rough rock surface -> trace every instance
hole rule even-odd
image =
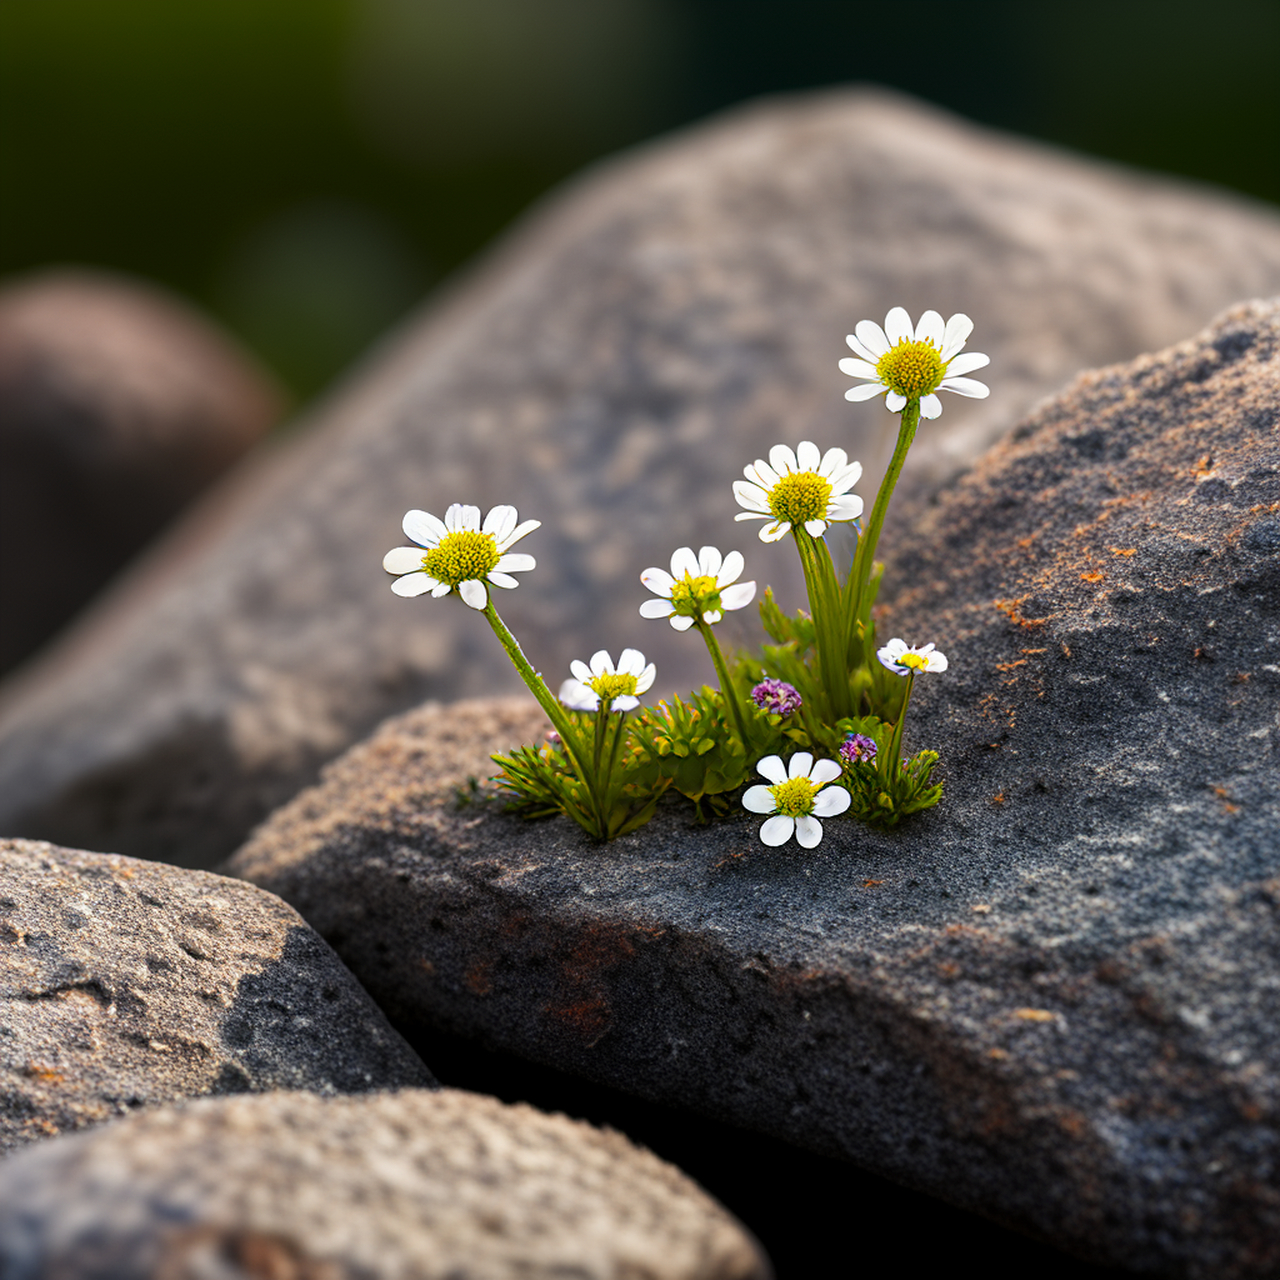
[[[289,1089],[342,1093],[433,1084],[430,1074],[324,942],[281,900],[239,881],[121,857],[68,850],[37,842],[0,840],[0,1151],[126,1114],[133,1109],[193,1096]]]
[[[631,155],[597,173],[534,219],[482,272],[407,331],[330,405],[307,437],[223,491],[216,528],[173,544],[131,596],[116,599],[0,705],[0,831],[206,866],[232,851],[253,825],[385,716],[421,701],[515,690],[514,676],[484,623],[457,602],[397,599],[378,566],[407,508],[510,502],[545,525],[523,545],[540,563],[502,607],[536,664],[559,679],[571,658],[636,644],[658,663],[659,690],[707,679],[706,657],[662,624],[640,622],[638,573],[685,543],[742,547],[752,576],[787,586],[797,579],[784,547],[765,548],[732,517],[731,480],[780,438],[840,442],[871,465],[895,421],[879,404],[847,405],[837,363],[853,323],[899,304],[975,316],[974,348],[992,354],[990,401],[950,400],[942,426],[923,431],[909,483],[971,459],[1036,400],[1082,369],[1176,342],[1234,300],[1280,289],[1280,222],[1274,213],[1224,196],[1124,172],[985,131],[902,99],[853,91],[759,104]]]
[[[896,539],[886,634],[936,642],[951,658],[947,675],[920,678],[907,741],[941,750],[949,789],[944,804],[885,835],[833,821],[815,852],[761,846],[753,817],[699,830],[674,806],[633,836],[596,848],[563,820],[524,825],[492,805],[456,806],[449,774],[482,773],[484,752],[539,731],[532,705],[427,707],[388,724],[260,829],[231,867],[296,904],[394,1016],[453,1029],[657,1099],[684,1104],[851,1159],[1103,1262],[1161,1274],[1204,1277],[1280,1276],[1280,303],[1251,303],[1228,313],[1198,338],[1128,365],[1089,373],[1027,419]]]
[[[0,290],[0,600],[0,673],[27,656],[93,596],[121,566],[200,491],[229,467],[275,420],[280,405],[265,376],[225,334],[176,299],[138,281],[84,272],[63,271],[38,275]]]
[[[299,1280],[439,1280],[470,1275],[490,1280],[580,1277],[584,1280],[767,1280],[771,1270],[755,1243],[729,1215],[678,1170],[614,1132],[462,1091],[407,1091],[355,1099],[324,1099],[300,1094],[209,1100],[139,1116],[105,1130],[47,1144],[0,1165],[0,1272],[13,1280],[59,1275],[86,1280],[150,1280],[154,1277],[230,1276],[295,1277]]]

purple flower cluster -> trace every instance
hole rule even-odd
[[[838,753],[843,761],[848,765],[874,762],[877,754],[877,746],[873,739],[864,735],[851,733],[840,747]]]
[[[791,715],[801,707],[803,701],[797,690],[789,684],[777,679],[767,678],[752,689],[751,696],[756,706],[765,712],[785,717]]]

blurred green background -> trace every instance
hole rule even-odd
[[[895,86],[980,121],[1114,159],[1217,183],[1280,202],[1280,4],[1273,0],[1039,3],[827,0],[21,0],[0,0],[0,274],[68,261],[113,267],[159,279],[220,316],[304,399],[322,388],[374,338],[551,185],[595,158],[758,94],[861,80]]]

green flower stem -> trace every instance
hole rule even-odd
[[[732,711],[744,748],[750,749],[751,738],[743,715],[739,693],[729,674],[726,662],[711,625],[704,622],[701,617],[695,617],[694,625],[701,633],[709,651],[721,689],[722,695]]]
[[[586,768],[582,744],[575,729],[539,674],[534,671],[515,638],[502,621],[497,612],[490,591],[490,597],[483,612],[518,672],[558,732],[580,778],[587,790],[599,818],[603,821],[595,775]]]
[[[826,546],[802,529],[792,528],[803,568],[815,630],[815,637],[822,683],[829,703],[830,719],[834,721],[851,715],[848,672],[847,649],[842,633],[840,607],[840,591]]]
[[[901,760],[901,748],[904,726],[915,677],[914,672],[908,672],[906,676],[906,687],[899,716],[893,730],[887,754],[888,775],[890,782],[896,782],[899,775]]]
[[[907,402],[902,411],[898,438],[890,465],[882,481],[870,516],[859,540],[854,562],[845,589],[846,650],[852,657],[855,644],[859,643],[856,625],[860,620],[866,626],[868,618],[864,616],[864,599],[873,569],[878,542],[891,498],[916,431],[920,415],[920,398],[913,398]]]

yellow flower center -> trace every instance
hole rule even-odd
[[[687,574],[683,579],[675,581],[672,590],[671,599],[677,615],[699,618],[705,612],[721,610],[721,601],[715,578],[709,575],[693,577]]]
[[[790,523],[794,528],[812,520],[825,519],[828,506],[832,493],[832,487],[828,480],[812,470],[783,475],[770,492],[768,498],[770,509],[777,520]]]
[[[895,660],[895,665],[918,671],[926,670],[928,659],[925,655],[912,652],[905,652]]]
[[[935,390],[945,377],[946,369],[939,352],[930,341],[909,341],[902,340],[878,360],[876,367],[877,376],[891,389],[909,399],[921,397]]]
[[[496,540],[491,534],[468,530],[448,533],[436,547],[428,551],[423,558],[423,568],[428,575],[452,587],[469,580],[482,578],[495,568],[500,558]]]
[[[637,678],[634,674],[613,673],[596,676],[586,682],[602,700],[613,700],[622,696],[632,696],[636,694]]]
[[[811,813],[814,807],[816,793],[817,789],[809,778],[805,776],[791,779],[770,788],[778,813],[793,818]]]

